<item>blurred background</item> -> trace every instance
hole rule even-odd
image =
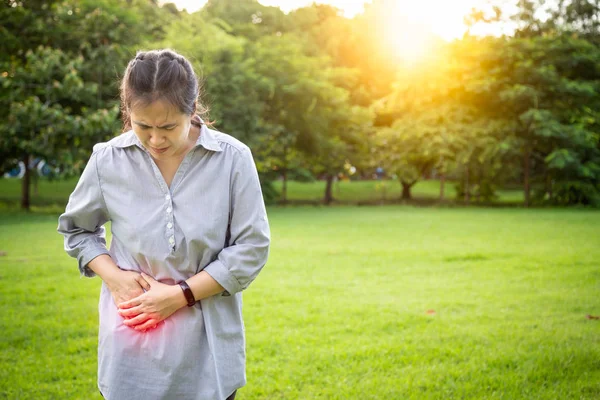
[[[5,207],[63,206],[51,193],[69,195],[96,142],[108,140],[121,132],[118,105],[118,84],[127,63],[139,50],[170,47],[190,58],[203,82],[202,97],[215,127],[242,140],[252,148],[261,177],[265,199],[270,203],[380,204],[389,202],[536,205],[600,205],[599,85],[600,79],[600,20],[597,0],[503,0],[417,1],[391,0],[354,1],[252,0],[165,1],[149,0],[52,1],[6,0],[0,11],[0,175],[0,200]]]
[[[96,387],[99,279],[80,279],[75,260],[66,256],[56,223],[95,144],[121,134],[117,86],[128,62],[138,50],[171,47],[191,60],[202,81],[202,98],[215,128],[239,138],[251,147],[260,176],[273,237],[268,264],[244,295],[249,384],[238,392],[238,399],[416,399],[600,399],[600,233],[600,0],[371,0],[319,0],[210,0],[206,1],[96,0],[34,1],[3,0],[0,11],[0,399],[101,399]]]

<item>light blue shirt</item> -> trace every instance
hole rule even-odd
[[[99,306],[98,385],[106,399],[173,399],[222,400],[245,384],[245,343],[241,293],[255,278],[267,261],[270,241],[269,227],[257,171],[249,148],[235,138],[202,126],[196,145],[186,155],[175,175],[169,188],[152,158],[132,130],[104,143],[97,144],[59,222],[58,231],[64,236],[65,250],[78,261],[81,274],[92,277],[94,273],[86,265],[100,254],[109,254],[121,269],[144,272],[163,283],[174,284],[205,270],[227,291],[200,301],[194,306],[182,308],[153,329],[143,333],[124,326],[107,286],[102,284]],[[106,246],[104,224],[109,221],[111,225],[112,239],[109,251]]]

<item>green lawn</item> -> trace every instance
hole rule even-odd
[[[238,399],[600,399],[600,320],[586,319],[587,314],[600,315],[600,212],[589,210],[548,209],[422,208],[408,206],[316,208],[312,207],[269,208],[272,231],[272,251],[268,265],[244,295],[248,356],[248,385],[239,392]],[[0,219],[0,294],[0,366],[0,399],[98,399],[96,385],[97,306],[99,279],[79,278],[75,262],[62,252],[62,238],[55,232],[57,215],[0,213]]]
[[[346,181],[336,182],[333,187],[333,197],[340,203],[376,203],[382,201],[390,203],[400,198],[402,190],[400,182],[392,180],[385,181]],[[76,185],[77,179],[50,181],[40,179],[37,189],[37,193],[32,193],[31,197],[34,210],[44,209],[59,212],[66,204],[66,200]],[[319,202],[323,199],[325,187],[325,181],[306,182],[288,182],[288,200],[304,202]],[[16,203],[18,206],[21,193],[20,180],[12,179],[0,179],[0,209],[13,208]],[[437,180],[419,181],[412,189],[412,195],[417,200],[434,200],[439,198],[440,184]],[[506,204],[519,205],[523,203],[524,196],[522,190],[498,190],[496,204]],[[446,200],[454,201],[456,196],[453,182],[447,182],[445,186],[445,196]],[[277,191],[281,192],[282,182],[277,180],[274,184]]]

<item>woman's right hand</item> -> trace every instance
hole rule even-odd
[[[118,266],[108,254],[102,254],[88,262],[88,267],[104,281],[112,295],[115,305],[128,301],[144,293],[144,290],[150,290],[150,284],[138,272],[127,270],[121,270]]]
[[[113,297],[115,304],[119,304],[132,299],[144,293],[144,291],[150,290],[150,284],[144,279],[140,273],[133,271],[128,271],[119,269],[119,270],[112,273],[107,277],[104,280]]]

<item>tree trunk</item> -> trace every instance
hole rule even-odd
[[[31,172],[29,168],[29,155],[25,155],[22,160],[24,164],[25,168],[25,173],[22,179],[22,186],[21,205],[21,209],[29,211],[30,209],[30,184]]]
[[[334,176],[331,174],[327,174],[326,177],[326,183],[325,194],[323,199],[323,203],[327,205],[330,205],[333,200],[332,189]]]
[[[282,174],[282,188],[281,199],[281,203],[286,204],[288,200],[287,197],[287,169],[283,169]]]
[[[529,208],[530,202],[530,153],[529,148],[526,147],[524,153],[523,167],[524,169],[524,187],[525,201],[524,206]]]
[[[444,199],[444,195],[445,177],[445,173],[441,173],[440,176],[440,193],[439,198],[442,202]]]
[[[409,183],[402,181],[401,182],[402,188],[402,192],[401,199],[404,200],[410,200],[412,199],[411,192],[411,188],[414,183]]]
[[[464,198],[464,202],[469,205],[470,199],[470,192],[469,173],[469,163],[465,164],[465,182],[464,191],[465,189]]]

